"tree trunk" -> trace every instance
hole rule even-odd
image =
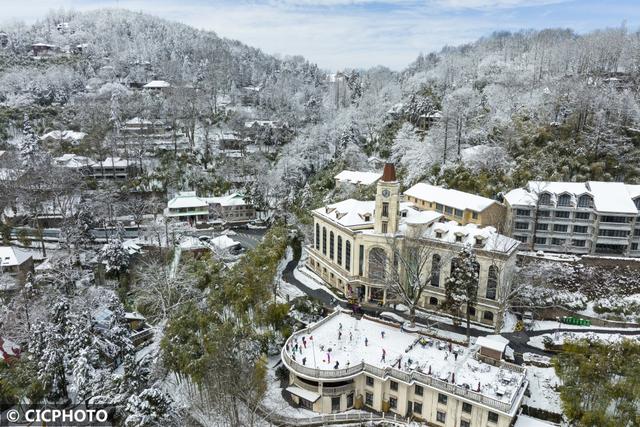
[[[470,342],[470,308],[467,304],[466,315],[466,336],[467,346]]]

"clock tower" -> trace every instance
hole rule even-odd
[[[375,205],[375,216],[374,231],[378,233],[388,233],[395,234],[398,228],[400,194],[400,183],[397,181],[395,168],[392,163],[386,163],[384,167],[382,178],[378,181]]]

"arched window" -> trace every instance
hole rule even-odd
[[[320,249],[320,227],[318,223],[316,223],[315,230],[315,249],[318,250]]]
[[[338,236],[337,241],[337,261],[338,265],[342,265],[342,237],[340,236]]]
[[[345,246],[345,269],[348,271],[350,271],[351,250],[351,245],[350,241],[346,241]]]
[[[329,255],[330,259],[334,259],[334,235],[333,231],[330,232],[329,245]]]
[[[369,253],[368,263],[369,267],[369,278],[375,280],[379,281],[384,280],[385,276],[386,266],[387,260],[387,256],[384,250],[380,248],[372,248]]]
[[[640,210],[640,197],[639,197],[635,199],[634,202],[637,209]]]
[[[498,277],[498,270],[496,266],[493,265],[489,267],[488,274],[487,283],[486,298],[489,299],[495,300],[497,295]]]
[[[438,299],[435,297],[430,297],[429,302],[430,305],[438,305]]]
[[[571,204],[571,196],[567,194],[563,194],[559,196],[557,205],[560,206],[570,206]]]
[[[326,227],[323,227],[322,232],[322,252],[325,256],[326,255],[327,243],[327,238]]]
[[[486,321],[491,322],[493,322],[494,318],[494,316],[493,312],[489,311],[485,311],[483,315],[483,319]]]
[[[578,207],[593,207],[593,201],[590,195],[581,195],[578,200]]]
[[[431,276],[431,285],[437,287],[439,287],[440,279],[441,259],[440,255],[436,254],[435,253],[432,257]]]
[[[549,193],[542,193],[539,198],[539,201],[541,205],[550,205],[551,203],[551,197]]]

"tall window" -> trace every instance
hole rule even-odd
[[[381,227],[381,231],[384,235],[385,234],[388,232],[388,223],[386,222],[382,222]]]
[[[358,272],[359,270],[359,276],[363,276],[364,274],[364,245],[359,245],[359,267]]]
[[[338,236],[337,241],[337,261],[338,265],[342,265],[342,237],[340,236]]]
[[[330,259],[334,259],[334,235],[333,231],[330,232],[329,245],[329,253]]]
[[[315,232],[315,249],[318,250],[320,249],[320,228],[319,224],[316,223]]]
[[[382,217],[386,217],[385,218],[389,216],[389,203],[387,202],[383,202],[382,205]]]
[[[368,275],[370,279],[377,280],[383,280],[385,275],[386,268],[387,258],[385,251],[381,248],[374,248],[370,250],[368,260]]]
[[[327,239],[326,227],[323,227],[322,232],[322,252],[325,256],[326,255]]]
[[[551,203],[551,197],[549,193],[544,193],[540,195],[539,201],[541,205],[550,205]]]
[[[496,266],[493,265],[489,267],[488,274],[487,285],[486,298],[489,299],[495,300],[497,295],[498,275],[498,270]]]
[[[578,202],[578,207],[591,207],[593,206],[593,202],[591,197],[587,195],[583,195],[579,197]]]
[[[440,280],[440,267],[441,259],[440,255],[436,254],[435,253],[432,257],[431,278],[431,285],[437,287],[439,286]]]
[[[346,241],[345,246],[345,269],[348,271],[350,271],[351,250],[351,245],[350,241]]]
[[[559,196],[558,201],[558,206],[570,206],[571,204],[571,196],[567,194],[563,194]]]

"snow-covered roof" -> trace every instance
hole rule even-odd
[[[229,206],[241,206],[247,204],[244,199],[244,195],[236,192],[225,196],[214,197],[210,197],[202,198],[209,204],[218,204],[224,207]]]
[[[145,320],[145,317],[139,313],[137,312],[126,312],[124,318],[128,320]]]
[[[557,427],[557,424],[553,424],[539,419],[520,414],[517,419],[513,427]]]
[[[99,161],[96,162],[91,166],[95,169],[99,169],[102,167],[119,168],[123,168],[128,167],[129,163],[124,159],[117,157],[108,157],[103,160],[101,165]]]
[[[320,398],[320,394],[315,392],[298,387],[294,386],[290,386],[286,388],[287,393],[288,392],[304,399],[312,403],[316,402]]]
[[[487,348],[502,353],[505,349],[509,342],[507,339],[499,335],[488,335],[486,336],[482,336],[477,339],[476,344],[481,347]]]
[[[361,201],[353,199],[348,199],[321,208],[315,209],[314,212],[332,221],[344,226],[351,227],[349,226],[372,225],[374,222],[374,217],[375,201]]]
[[[10,267],[17,266],[21,265],[33,257],[30,253],[14,247],[8,246],[0,246],[0,266],[5,267]]]
[[[96,163],[91,159],[87,157],[68,153],[53,159],[55,165],[76,169],[87,166],[91,166]]]
[[[135,117],[125,122],[125,125],[129,126],[138,125],[151,125],[154,123],[151,121],[146,119],[138,118],[140,117]]]
[[[254,126],[264,126],[275,127],[277,126],[277,122],[268,120],[253,120],[251,121],[245,121],[244,125],[246,128],[250,128]]]
[[[418,183],[413,186],[404,192],[405,196],[410,196],[418,199],[437,203],[462,210],[469,209],[477,212],[481,212],[493,204],[498,202],[494,200],[480,196],[452,189],[447,189],[424,183]]]
[[[144,85],[143,88],[166,88],[171,86],[170,83],[162,80],[154,80]]]
[[[344,373],[359,372],[358,367],[378,369],[384,369],[392,378],[397,371],[400,375],[413,374],[419,383],[419,375],[429,377],[430,383],[436,386],[439,382],[451,392],[452,385],[457,386],[467,394],[472,391],[500,402],[512,405],[510,411],[515,409],[524,390],[522,386],[526,384],[525,371],[520,372],[503,368],[483,362],[475,357],[478,346],[470,348],[451,344],[445,341],[422,336],[418,334],[405,332],[395,327],[364,317],[359,319],[342,312],[338,312],[330,317],[290,337],[283,351],[283,360],[288,363],[292,360],[294,340],[300,345],[302,336],[306,337],[307,346],[298,346],[299,350],[295,352],[295,362],[300,365],[305,357],[304,370],[296,371],[293,363],[291,367],[297,374],[315,376],[307,371],[314,368],[321,378],[323,370],[335,374],[336,370],[353,369]],[[365,346],[365,338],[369,341]],[[454,352],[459,355],[454,358]]]
[[[361,185],[370,185],[378,181],[382,177],[382,173],[372,172],[363,172],[359,171],[343,170],[334,177],[334,179],[340,182],[348,182],[352,184]]]
[[[626,189],[629,195],[632,199],[635,199],[636,197],[640,197],[640,185],[636,185],[626,184]]]
[[[589,181],[585,182],[562,182],[530,181],[525,188],[520,188],[509,191],[504,197],[510,205],[536,206],[538,194],[549,193],[552,197],[552,204],[561,194],[567,194],[571,196],[573,205],[579,196],[586,194],[592,196],[595,210],[599,212],[625,214],[636,214],[638,211],[632,199],[640,194],[640,185],[628,185],[618,182]]]
[[[211,243],[219,248],[219,249],[224,250],[239,246],[240,246],[240,243],[232,239],[225,235],[222,235],[211,239]]]
[[[490,226],[480,227],[475,224],[471,224],[461,225],[453,220],[446,222],[438,222],[424,230],[423,237],[449,243],[455,243],[467,246],[477,246],[478,242],[481,241],[481,249],[499,252],[508,253],[514,250],[521,243],[516,240],[498,233],[494,227]]]
[[[40,137],[41,140],[51,139],[56,140],[61,140],[66,142],[77,141],[81,141],[87,134],[83,132],[79,132],[70,130],[66,130],[62,131],[58,130],[48,132]]]
[[[185,192],[180,192],[173,198],[168,202],[168,209],[191,208],[205,208],[209,206],[206,200],[197,196],[195,191],[183,191]]]
[[[598,212],[622,213],[631,214],[636,214],[638,211],[627,190],[624,183],[614,182],[606,182],[590,181],[586,183],[594,196],[594,206]]]

